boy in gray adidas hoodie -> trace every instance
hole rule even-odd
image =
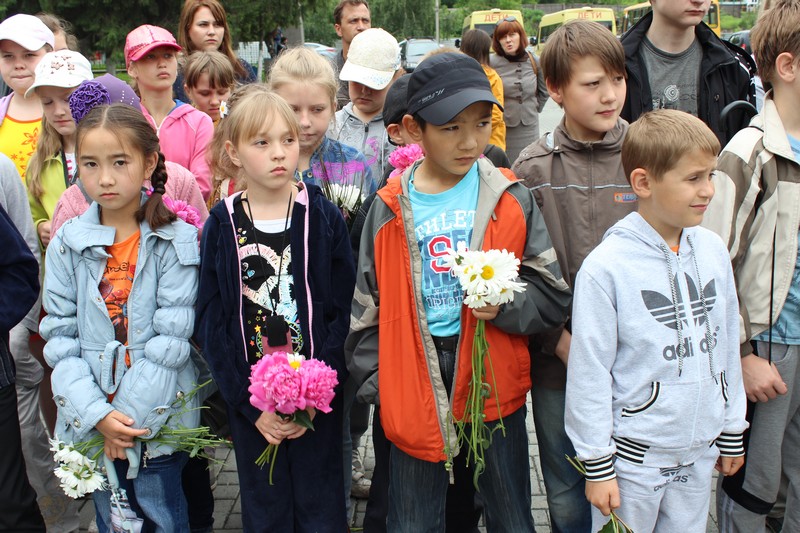
[[[698,226],[714,192],[711,178],[720,146],[714,134],[697,118],[679,111],[661,110],[646,114],[629,128],[622,150],[623,167],[639,200],[638,210],[611,227],[598,247],[587,256],[577,276],[572,317],[573,336],[569,354],[565,416],[566,430],[586,471],[586,495],[593,507],[593,532],[601,528],[612,510],[636,532],[705,533],[713,469],[730,476],[745,462],[741,436],[747,425],[739,356],[738,305],[733,275],[725,244],[712,232]]]

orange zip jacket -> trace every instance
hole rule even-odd
[[[364,227],[357,268],[357,284],[352,307],[351,330],[345,346],[349,369],[361,386],[358,395],[361,400],[380,403],[382,422],[387,438],[407,454],[431,462],[445,461],[448,450],[457,453],[456,433],[449,416],[463,417],[471,371],[471,351],[476,320],[469,309],[464,306],[451,405],[441,377],[436,350],[428,328],[421,293],[422,269],[407,186],[411,167],[403,175],[389,180],[372,205]],[[527,349],[527,336],[558,325],[564,320],[571,296],[560,270],[543,219],[529,190],[512,175],[506,176],[484,159],[477,162],[480,182],[471,249],[508,249],[521,259],[520,278],[526,285],[526,291],[504,306],[496,318],[487,324],[486,331],[497,390],[493,390],[485,405],[486,421],[496,420],[499,413],[505,417],[523,406],[530,386],[530,360]]]

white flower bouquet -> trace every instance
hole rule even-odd
[[[458,279],[465,293],[464,302],[471,310],[487,306],[498,306],[513,301],[515,293],[525,291],[525,285],[517,280],[520,262],[513,253],[506,250],[467,250],[465,243],[459,242],[456,250],[449,249],[445,264]],[[485,320],[478,319],[472,349],[472,369],[466,406],[463,419],[454,421],[460,442],[466,445],[468,450],[467,461],[474,461],[474,483],[477,489],[477,481],[485,468],[484,450],[491,444],[492,432],[499,430],[505,434],[498,403],[499,424],[491,431],[486,425],[484,411],[486,399],[493,394],[497,397],[496,381],[493,375],[489,384],[487,373],[487,360],[491,361],[485,330]],[[452,467],[449,458],[446,466]]]
[[[351,228],[361,206],[366,198],[364,183],[343,183],[326,180],[322,180],[320,183],[323,193],[327,199],[339,208],[349,228]]]

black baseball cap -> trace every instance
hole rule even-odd
[[[402,120],[403,116],[407,113],[408,99],[408,95],[407,91],[411,74],[405,74],[396,80],[390,87],[386,95],[382,114],[384,126],[387,127],[392,124],[399,124]]]
[[[411,75],[408,87],[408,114],[417,114],[427,122],[436,125],[446,124],[471,104],[484,101],[502,107],[493,94],[486,74],[480,64],[474,59],[462,53],[451,52],[434,55],[421,62]]]

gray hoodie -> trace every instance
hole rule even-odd
[[[365,123],[353,113],[353,107],[354,103],[350,102],[335,114],[335,119],[330,125],[327,131],[327,136],[332,139],[355,148],[364,154],[372,172],[373,179],[378,180],[384,173],[389,164],[389,156],[396,147],[390,143],[383,121],[382,114],[375,116],[369,123]]]
[[[701,227],[684,228],[678,254],[671,251],[664,240],[638,213],[631,213],[607,231],[602,243],[587,257],[577,275],[573,308],[573,334],[568,367],[565,425],[578,457],[585,462],[588,480],[598,481],[614,478],[612,456],[658,468],[693,463],[715,442],[723,455],[743,456],[742,435],[747,426],[745,419],[746,399],[742,382],[738,343],[738,305],[732,269],[726,247],[717,235]]]

